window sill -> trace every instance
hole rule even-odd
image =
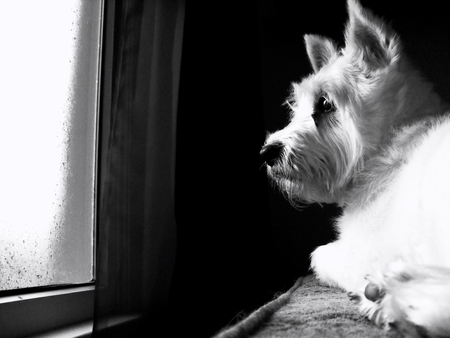
[[[85,322],[74,325],[69,326],[48,332],[30,337],[29,338],[92,338],[93,322],[94,321],[90,320]],[[129,315],[125,316],[121,316],[113,317],[108,320],[108,327],[113,329],[122,325],[128,324],[140,318],[140,315]]]
[[[11,296],[0,297],[0,327],[1,337],[10,338],[18,338],[22,337],[37,338],[88,338],[92,337],[94,305],[94,285],[78,286],[65,289],[27,293]],[[115,329],[139,319],[141,315],[135,314],[110,317],[106,323],[109,329]]]
[[[66,289],[36,292],[29,293],[11,296],[0,297],[0,330],[2,337],[14,338],[27,337],[43,332],[54,330],[63,327],[68,327],[74,324],[92,320],[94,309],[94,285],[77,286]]]
[[[54,330],[40,334],[29,337],[30,338],[88,338],[92,337],[93,320],[81,323]]]

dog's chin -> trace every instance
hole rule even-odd
[[[284,170],[281,169],[282,167],[278,165],[271,166],[267,165],[267,173],[271,180],[277,183],[277,186],[279,181],[285,181],[285,180],[289,181],[292,179],[288,173]]]
[[[333,203],[337,202],[333,199],[334,193],[330,191],[328,186],[325,185],[323,181],[316,180],[312,180],[308,177],[302,177],[296,172],[294,177],[284,170],[283,170],[278,166],[268,167],[268,174],[272,182],[278,187],[285,197],[294,207],[299,208],[307,204],[318,203]]]

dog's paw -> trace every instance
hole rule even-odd
[[[383,312],[381,304],[386,292],[381,283],[377,283],[373,281],[369,281],[367,285],[358,290],[354,292],[349,292],[348,295],[351,301],[358,305],[360,312],[369,319],[379,326],[382,327],[390,321],[386,316],[386,312]],[[366,279],[370,279],[371,277],[367,275]]]
[[[350,299],[358,305],[361,313],[378,325],[387,329],[392,329],[401,333],[406,337],[450,337],[450,269],[446,268],[414,265],[407,265],[403,263],[394,263],[383,273],[366,276],[368,283],[358,291],[349,293]]]

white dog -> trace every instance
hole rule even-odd
[[[351,298],[359,302],[361,311],[375,321],[397,329],[410,336],[450,337],[450,117],[445,104],[404,56],[401,41],[391,27],[365,9],[355,0],[348,0],[349,19],[345,33],[345,47],[341,49],[330,39],[315,35],[305,35],[306,48],[314,73],[293,86],[291,98],[287,101],[291,109],[291,121],[287,127],[268,136],[261,153],[266,163],[269,177],[273,179],[292,204],[307,203],[336,203],[343,207],[343,213],[335,224],[339,239],[312,252],[312,268],[321,281],[349,290]]]

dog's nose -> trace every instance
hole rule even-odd
[[[283,144],[279,142],[275,142],[275,143],[268,144],[264,146],[260,152],[261,157],[264,159],[268,166],[272,166],[274,165],[276,160],[280,158],[282,153],[283,148]]]

